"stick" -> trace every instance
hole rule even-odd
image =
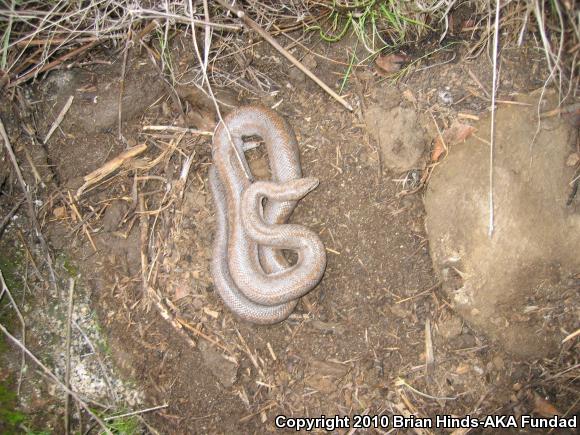
[[[30,71],[8,85],[8,89],[9,88],[15,87],[28,80],[32,77],[36,75],[51,69],[59,64],[64,62],[73,57],[86,51],[95,46],[101,42],[100,40],[96,40],[70,51],[62,56],[49,63],[44,65],[38,69]]]
[[[247,170],[247,166],[243,162],[243,156],[240,155],[240,152],[236,146],[234,146],[230,131],[229,130],[223,119],[220,108],[213,91],[207,73],[207,65],[204,65],[203,59],[200,52],[197,41],[195,29],[193,21],[193,7],[192,0],[188,0],[191,23],[191,32],[195,53],[201,66],[201,70],[203,75],[204,81],[207,86],[208,91],[213,103],[220,122],[224,127],[227,134],[230,145],[232,146],[237,159],[243,169],[245,175],[248,180],[253,181],[253,175]]]
[[[0,135],[3,139],[18,180],[27,202],[28,207],[29,217],[34,228],[37,237],[45,254],[46,259],[50,274],[50,280],[55,290],[56,290],[56,277],[53,266],[48,247],[42,234],[37,220],[32,198],[23,177],[15,155],[11,145],[3,123],[0,117]]]
[[[117,169],[127,161],[135,157],[145,151],[147,148],[147,144],[140,144],[126,150],[111,160],[105,163],[104,165],[85,176],[84,179],[85,183],[78,189],[75,195],[76,200],[80,197],[86,188],[98,182]]]
[[[493,163],[495,139],[495,114],[496,110],[495,106],[496,100],[497,72],[497,60],[498,56],[499,32],[500,0],[496,0],[495,22],[493,54],[493,67],[492,90],[490,140],[489,169],[489,214],[488,235],[491,240],[494,230],[494,209],[493,186]]]
[[[6,293],[14,309],[21,324],[21,332],[22,342],[24,346],[26,342],[26,325],[22,314],[11,293],[6,284],[1,269],[0,271],[0,282],[1,286],[0,291],[0,301],[4,293]],[[21,369],[19,375],[17,389],[17,395],[20,395],[22,380],[26,362],[26,356],[24,352],[22,352],[22,356]]]
[[[216,2],[236,15],[245,24],[260,35],[263,38],[275,49],[317,84],[326,92],[347,109],[352,112],[353,110],[352,106],[323,82],[277,42],[269,33],[261,28],[258,23],[257,23],[247,16],[244,11],[229,5],[224,0],[216,0]]]
[[[25,198],[21,198],[14,206],[6,216],[5,216],[0,224],[0,236],[3,232],[3,231],[10,221],[12,217],[18,210],[22,204],[24,202]]]
[[[56,119],[52,125],[43,142],[46,144],[56,129],[60,124],[64,118],[64,117],[70,108],[74,99],[74,95],[71,95],[63,107]]]
[[[123,418],[131,416],[138,415],[142,414],[161,409],[167,408],[169,404],[163,404],[165,405],[161,405],[141,410],[126,413],[118,415],[111,416],[104,418],[104,421],[110,421],[116,419]]]
[[[148,125],[141,128],[146,131],[163,131],[180,132],[192,134],[196,134],[206,136],[213,136],[213,132],[200,130],[196,129],[176,126],[152,125]]]
[[[32,359],[58,386],[73,397],[95,420],[102,428],[104,432],[110,435],[113,435],[102,420],[95,414],[93,412],[87,404],[79,397],[77,393],[72,390],[62,383],[56,375],[49,369],[29,350],[16,338],[8,332],[6,328],[0,322],[0,330],[18,347],[28,355],[28,357]]]
[[[68,319],[66,333],[66,342],[65,349],[66,353],[65,370],[65,386],[70,390],[70,369],[71,364],[70,360],[71,356],[71,326],[72,320],[73,302],[75,282],[73,278],[69,278],[69,290],[68,313],[67,311]],[[67,392],[65,396],[65,409],[64,416],[65,434],[70,434],[70,396]]]
[[[143,295],[154,304],[159,313],[166,321],[170,323],[192,348],[196,348],[196,344],[191,338],[183,329],[183,327],[180,323],[165,306],[161,297],[149,284],[148,276],[147,272],[148,268],[148,233],[149,231],[148,216],[145,212],[145,203],[143,194],[139,194],[138,199],[138,209],[141,214],[140,218],[141,266],[141,276]]]

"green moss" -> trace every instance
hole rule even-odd
[[[26,420],[26,415],[16,409],[17,401],[16,393],[11,390],[8,385],[0,382],[0,431],[5,434],[16,433],[19,425]]]
[[[136,416],[127,417],[117,419],[109,421],[108,427],[114,434],[123,435],[132,435],[140,432],[140,423]]]
[[[79,274],[79,269],[77,265],[66,255],[61,251],[57,256],[56,263],[62,267],[66,272],[69,277],[74,278],[78,277],[80,273]]]

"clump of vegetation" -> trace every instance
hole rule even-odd
[[[0,431],[5,434],[16,433],[20,424],[26,420],[26,415],[16,408],[17,402],[17,396],[15,391],[10,386],[3,382],[0,385]],[[3,337],[0,341],[2,349],[0,349],[0,353],[4,352],[5,343]]]
[[[186,31],[194,22],[199,29],[205,17],[204,5],[194,3],[193,10],[189,10],[189,2],[181,0],[159,3],[148,8],[133,2],[102,1],[98,2],[43,2],[31,0],[21,1],[12,0],[0,8],[0,87],[18,85],[104,44],[122,53],[129,38],[155,38],[164,69],[171,74],[171,62],[167,50],[168,39],[179,29]],[[488,44],[493,33],[494,3],[478,0],[463,2],[456,0],[427,1],[421,0],[305,0],[290,4],[269,1],[255,2],[245,5],[247,14],[254,17],[265,29],[276,30],[275,34],[296,30],[317,31],[321,40],[335,42],[350,34],[355,34],[359,42],[372,56],[386,49],[395,50],[428,37],[440,41],[452,34],[466,40],[472,55],[480,54]],[[502,45],[522,44],[526,38],[532,39],[544,52],[551,76],[573,83],[576,74],[580,35],[574,3],[566,0],[513,0],[501,4],[500,21]],[[219,32],[225,39],[241,29],[237,18],[216,3],[211,2],[212,7],[207,11],[213,32]],[[213,38],[214,43],[208,53],[209,63],[240,49],[234,44],[223,44],[224,39]]]

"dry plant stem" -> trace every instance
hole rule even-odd
[[[429,368],[434,362],[434,352],[431,327],[431,322],[430,318],[427,318],[425,324],[425,352],[426,368]]]
[[[562,340],[562,343],[564,343],[578,336],[580,336],[580,329],[577,329],[576,331],[570,334]]]
[[[18,201],[6,216],[5,216],[0,224],[0,235],[2,234],[5,228],[8,224],[10,221],[12,217],[18,210],[24,201],[26,199],[23,197]]]
[[[495,23],[494,34],[493,57],[492,99],[490,137],[489,166],[489,214],[488,235],[490,239],[493,235],[494,229],[494,208],[493,185],[493,169],[495,137],[495,117],[496,109],[495,105],[496,101],[497,71],[498,50],[499,42],[499,27],[500,5],[500,0],[496,0]]]
[[[38,171],[30,153],[27,146],[23,143],[21,143],[25,156],[26,159],[29,165],[35,179],[36,184],[40,184],[42,188],[45,188],[46,186],[41,177]]]
[[[165,76],[156,61],[155,54],[152,49],[145,44],[141,39],[140,41],[141,46],[147,51],[149,56],[150,60],[160,79],[163,85],[170,96],[174,104],[175,108],[179,110],[180,116],[183,123],[186,118],[181,102],[174,87],[168,82]]]
[[[119,88],[119,92],[117,105],[118,111],[118,139],[121,140],[123,139],[122,130],[122,100],[124,92],[125,84],[126,69],[128,58],[129,51],[132,45],[131,34],[131,29],[132,23],[130,23],[126,40],[126,43],[123,52],[123,57],[121,69],[121,78]]]
[[[79,212],[70,191],[68,191],[68,195],[70,203],[70,208],[81,223],[83,229],[92,247],[94,252],[98,252],[95,244],[89,231],[88,226],[85,222],[85,221]]]
[[[69,295],[67,316],[68,319],[66,333],[66,342],[65,349],[66,353],[65,368],[65,386],[70,390],[70,380],[71,358],[71,336],[72,316],[75,281],[71,277],[69,280]],[[70,432],[70,395],[66,392],[65,399],[65,408],[64,417],[65,433],[68,435]]]
[[[232,356],[234,356],[232,352],[227,348],[211,337],[201,331],[190,324],[184,319],[177,317],[177,321],[184,327],[205,340],[219,348],[223,350]]]
[[[33,70],[25,74],[8,85],[8,89],[19,85],[36,76],[41,73],[52,69],[58,65],[86,51],[99,44],[102,40],[96,40],[70,51],[67,53],[51,62],[50,62],[35,70]]]
[[[195,31],[193,15],[193,7],[192,0],[188,0],[190,14],[192,38],[195,51],[197,58],[201,66],[201,70],[203,75],[203,79],[207,86],[208,92],[211,98],[217,113],[220,123],[224,124],[231,146],[232,146],[237,159],[244,171],[245,176],[250,180],[253,180],[252,174],[248,173],[246,166],[242,162],[242,157],[239,152],[237,147],[234,146],[229,130],[225,124],[223,119],[219,105],[215,96],[208,77],[207,74],[207,67],[204,66],[201,54],[198,45]]]
[[[190,128],[175,126],[151,125],[147,126],[143,126],[142,129],[146,131],[163,131],[180,132],[184,133],[201,135],[206,136],[213,136],[213,132],[194,129]]]
[[[210,20],[209,13],[209,9],[207,0],[203,0],[204,18],[205,25],[204,26],[204,60],[202,66],[206,71],[209,63],[209,55],[211,44],[211,27],[209,26]],[[204,75],[204,78],[208,77]]]
[[[11,303],[16,313],[18,318],[21,325],[21,339],[24,346],[26,342],[26,325],[22,314],[11,293],[6,284],[1,269],[0,271],[0,282],[1,286],[0,291],[0,301],[5,293],[10,300],[10,304]],[[20,395],[20,391],[22,382],[22,378],[24,371],[26,361],[25,357],[27,357],[23,351],[22,353],[21,369],[19,375],[17,389],[17,395]]]
[[[109,391],[110,397],[112,397],[114,401],[118,401],[118,396],[112,386],[112,384],[101,356],[97,351],[94,345],[90,339],[83,330],[77,322],[73,319],[72,323],[81,335],[89,347],[91,351],[96,357],[108,389]]]
[[[145,209],[145,203],[143,194],[139,194],[138,199],[138,208],[140,215],[140,233],[141,255],[141,276],[143,295],[154,304],[162,318],[171,324],[175,329],[185,340],[192,348],[196,348],[196,344],[185,332],[182,326],[164,305],[161,296],[149,285],[147,272],[148,268],[148,221],[149,217]]]
[[[79,395],[68,387],[47,367],[22,343],[16,338],[0,323],[0,330],[19,348],[34,362],[43,370],[45,374],[55,382],[57,386],[58,386],[67,393],[71,395],[79,404],[101,427],[106,434],[113,435],[102,420],[92,411],[85,401],[80,398]]]
[[[43,143],[46,144],[60,124],[73,103],[74,97],[75,96],[71,95],[61,110],[55,121],[53,123],[50,129],[44,139]]]
[[[147,148],[147,144],[142,144],[133,147],[123,152],[94,171],[85,176],[84,179],[85,183],[78,189],[75,195],[76,200],[80,197],[86,188],[98,182],[117,169],[127,161],[135,157],[145,151]]]
[[[15,155],[7,135],[2,119],[0,117],[0,135],[3,140],[18,180],[27,202],[28,207],[29,217],[34,228],[36,236],[40,242],[43,251],[45,255],[50,275],[50,281],[56,292],[56,276],[53,268],[52,259],[46,243],[40,229],[34,208],[32,198],[23,177]]]
[[[352,106],[323,82],[291,54],[286,50],[267,32],[263,29],[254,21],[246,15],[244,11],[229,5],[224,0],[216,0],[217,3],[235,14],[249,27],[256,32],[263,38],[295,66],[310,78],[326,92],[351,112],[353,110]]]
[[[104,421],[109,421],[121,418],[129,417],[130,416],[139,415],[150,412],[155,411],[160,409],[164,409],[168,407],[168,404],[163,404],[165,405],[161,405],[141,410],[126,413],[118,415],[112,416],[111,416],[104,418]]]

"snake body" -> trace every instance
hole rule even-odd
[[[286,319],[294,309],[299,298],[316,286],[322,278],[326,265],[325,248],[317,234],[305,227],[286,223],[298,201],[318,185],[318,180],[302,177],[297,141],[293,130],[285,120],[273,111],[259,106],[244,106],[233,111],[218,125],[214,134],[212,153],[214,165],[210,168],[209,181],[215,204],[217,225],[211,264],[211,272],[216,289],[227,307],[244,320],[260,324],[272,324]],[[245,175],[251,173],[244,157],[244,137],[259,136],[265,141],[272,177],[271,181],[253,181]],[[282,254],[282,249],[296,251],[299,260],[291,266]],[[268,201],[263,205],[264,197]]]

